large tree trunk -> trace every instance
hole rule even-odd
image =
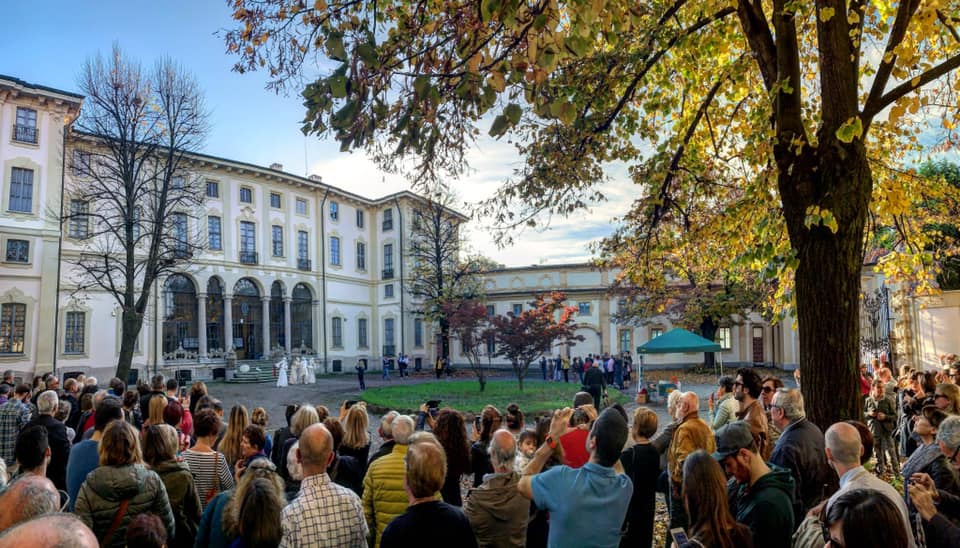
[[[703,318],[699,327],[701,336],[709,340],[714,341],[718,327],[718,326],[711,316]],[[715,366],[715,352],[704,352],[704,369],[712,371]]]
[[[116,371],[116,376],[126,384],[132,365],[132,361],[136,346],[137,339],[141,330],[143,321],[143,316],[134,310],[124,310],[122,320],[121,346]]]
[[[850,144],[839,143],[829,130],[820,132],[820,143],[816,153],[809,156],[810,163],[795,165],[793,170],[780,169],[779,188],[795,199],[784,199],[784,212],[791,241],[799,256],[795,279],[803,396],[807,417],[823,429],[839,421],[861,418],[861,398],[858,380],[860,283],[863,254],[863,236],[872,184],[872,178],[862,142],[858,139]],[[809,206],[817,206],[832,213],[838,222],[837,233],[822,225],[806,226],[805,219]]]

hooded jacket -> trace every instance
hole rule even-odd
[[[775,465],[769,465],[771,471],[758,479],[753,485],[740,484],[733,478],[728,484],[728,495],[732,513],[738,522],[748,526],[752,531],[755,545],[773,548],[789,548],[794,527],[793,501],[795,490],[795,484],[790,471]]]
[[[176,534],[173,539],[168,539],[168,544],[170,548],[193,546],[202,511],[199,496],[196,490],[193,477],[188,467],[183,463],[174,460],[160,463],[152,468],[160,477],[165,487],[175,522]]]
[[[474,530],[480,547],[524,547],[526,539],[526,533],[529,516],[530,502],[520,494],[517,487],[520,477],[517,473],[512,472],[487,475],[479,487],[470,489],[463,510]]]
[[[141,463],[121,466],[100,466],[88,475],[79,492],[75,507],[75,513],[94,533],[100,541],[102,546],[125,547],[126,527],[137,514],[148,512],[156,514],[164,524],[169,538],[176,534],[173,516],[164,484],[156,473],[147,469]],[[126,511],[108,543],[104,543],[104,537],[108,533],[123,500],[129,500]]]

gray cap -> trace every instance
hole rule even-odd
[[[743,421],[735,421],[720,428],[715,434],[716,444],[716,450],[712,455],[715,460],[720,461],[736,453],[741,449],[749,448],[754,440],[749,424]]]

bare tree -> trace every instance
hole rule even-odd
[[[480,298],[482,294],[481,277],[489,262],[479,257],[463,257],[465,241],[459,225],[463,219],[452,210],[454,196],[444,189],[427,193],[424,206],[414,212],[408,256],[413,260],[412,279],[408,290],[416,303],[415,313],[422,315],[426,321],[437,323],[441,339],[441,357],[449,357],[450,341],[450,315],[460,301]]]
[[[104,291],[115,299],[122,312],[121,346],[116,373],[123,380],[128,376],[137,340],[143,324],[153,284],[188,263],[200,248],[199,225],[203,194],[198,177],[190,175],[187,154],[199,150],[208,131],[208,116],[202,93],[194,77],[169,58],[157,61],[151,71],[144,71],[139,63],[130,59],[115,45],[108,59],[99,54],[84,63],[78,83],[86,97],[80,119],[74,124],[75,148],[68,162],[72,175],[65,191],[64,223],[68,226],[68,236],[80,242],[79,254],[69,256],[77,292]]]

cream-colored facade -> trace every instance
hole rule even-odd
[[[608,292],[613,280],[611,272],[598,269],[589,264],[568,264],[507,268],[489,273],[484,284],[488,304],[497,315],[528,308],[534,294],[560,290],[565,293],[568,305],[577,307],[576,334],[584,337],[570,349],[570,356],[602,355],[608,353],[636,352],[636,347],[675,327],[667,316],[651,318],[638,327],[617,324],[614,319],[620,300]],[[726,365],[749,364],[762,364],[791,369],[799,363],[797,333],[790,318],[776,324],[770,324],[755,313],[745,318],[736,318],[723,324],[716,337],[724,349],[718,355]],[[644,366],[668,366],[695,365],[703,362],[703,353],[644,355]],[[558,348],[554,355],[567,352]],[[495,358],[492,363],[501,363]]]

